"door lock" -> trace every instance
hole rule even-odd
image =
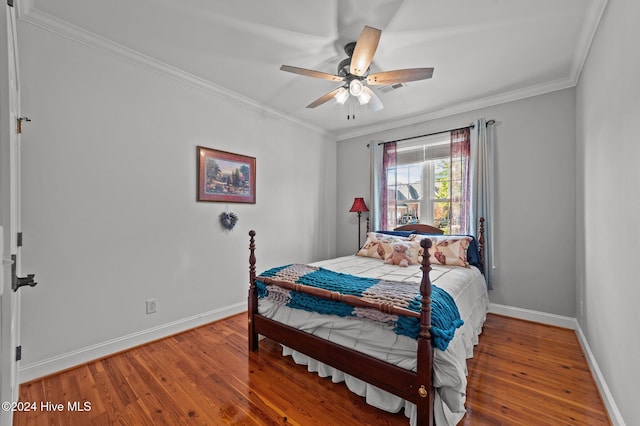
[[[17,261],[16,255],[12,255],[12,289],[15,293],[20,287],[25,286],[35,287],[38,284],[35,281],[35,274],[29,274],[25,277],[17,277],[16,267]]]

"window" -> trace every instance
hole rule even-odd
[[[451,201],[450,187],[451,189],[450,163],[450,159],[446,159],[430,160],[432,172],[433,186],[433,192],[429,212],[433,212],[429,222],[441,229],[446,233],[449,233],[449,214],[450,212],[449,205]]]
[[[384,163],[386,187],[385,220],[386,229],[393,229],[398,226],[410,223],[424,223],[431,224],[441,229],[446,233],[462,233],[467,220],[460,220],[457,216],[467,214],[468,194],[461,195],[468,186],[467,160],[460,160],[461,151],[465,151],[468,157],[468,151],[460,148],[462,140],[447,132],[418,139],[396,143],[384,151],[388,158]],[[466,141],[468,145],[468,130]]]
[[[423,170],[421,164],[408,164],[406,165],[398,165],[387,169],[387,183],[388,199],[393,199],[396,201],[393,205],[389,205],[387,215],[389,222],[388,230],[400,225],[414,223],[418,223],[420,215],[420,203],[422,199],[423,177]]]

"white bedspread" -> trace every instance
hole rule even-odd
[[[431,282],[448,292],[456,302],[464,325],[458,329],[446,352],[434,348],[434,385],[437,391],[435,396],[434,409],[437,425],[456,425],[464,415],[466,395],[466,359],[473,356],[473,347],[477,342],[485,320],[489,302],[484,277],[475,267],[466,268],[432,265]],[[354,318],[320,314],[291,308],[260,299],[258,308],[260,314],[312,334],[410,370],[416,370],[417,341],[406,336],[397,335],[390,326]],[[390,412],[397,412],[403,408],[412,426],[416,423],[416,406],[411,403],[288,348],[283,346],[283,354],[292,356],[296,363],[306,365],[309,371],[316,372],[322,377],[332,377],[332,381],[337,383],[343,381],[352,392],[365,397],[368,404]],[[349,274],[396,281],[420,282],[422,274],[418,264],[405,268],[384,264],[381,260],[357,256],[346,256],[315,263],[313,265]]]

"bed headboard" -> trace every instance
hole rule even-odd
[[[425,234],[444,234],[444,231],[440,229],[430,225],[418,223],[416,224],[409,224],[403,225],[394,229],[396,231],[413,231]]]
[[[413,231],[426,234],[444,234],[444,231],[440,229],[430,225],[418,223],[416,224],[409,224],[403,225],[394,229],[396,231]],[[366,231],[367,233],[371,231],[370,226],[370,219],[371,218],[367,217],[366,222]]]

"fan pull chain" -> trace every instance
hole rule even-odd
[[[355,119],[355,112],[352,112],[352,107],[353,105],[351,97],[350,97],[347,102],[347,110],[348,108],[347,115],[347,120],[353,119],[354,121]]]

